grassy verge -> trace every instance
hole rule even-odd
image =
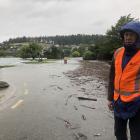
[[[26,62],[24,62],[22,63],[29,64],[38,64],[51,63],[55,62],[55,60],[51,60],[45,59],[47,60],[38,61],[40,60],[30,60]]]
[[[16,65],[0,65],[0,68],[13,67]]]

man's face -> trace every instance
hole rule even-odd
[[[124,43],[129,45],[130,44],[136,43],[135,42],[137,39],[137,34],[133,32],[125,32],[124,35]]]

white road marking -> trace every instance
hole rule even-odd
[[[27,88],[26,90],[25,88],[24,95],[27,95],[29,93]]]
[[[27,85],[26,81],[25,83],[24,81],[24,87],[28,86]]]
[[[14,109],[20,105],[22,105],[20,104],[24,101],[23,100],[19,100],[16,104],[11,107],[11,109]]]

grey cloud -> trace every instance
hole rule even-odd
[[[65,2],[78,1],[76,0],[23,0],[25,1],[21,0],[15,0],[13,1],[20,2],[31,2],[29,3],[34,2],[39,2],[46,3],[51,1],[52,3],[52,1],[57,2]]]
[[[104,20],[99,20],[97,21],[96,21],[90,25],[94,26],[102,26],[104,24]]]
[[[106,30],[116,23],[118,19],[122,16],[132,13],[132,17],[134,16],[139,19],[139,12],[140,2],[139,0],[135,0],[135,2],[131,1],[128,4],[128,0],[119,0],[115,1],[109,0],[0,0],[0,18],[1,16],[0,29],[1,33],[0,36],[0,40],[7,37],[7,38],[15,36],[24,36],[22,35],[31,36],[48,35],[81,33],[98,34],[98,33],[103,34],[107,31]]]

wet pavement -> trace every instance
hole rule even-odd
[[[53,63],[41,64],[19,64],[15,67],[6,68],[0,69],[0,79],[7,82],[11,85],[8,89],[0,91],[2,96],[0,103],[0,140],[115,140],[113,133],[113,117],[111,112],[109,112],[107,108],[106,93],[107,82],[109,66],[107,63],[95,61],[84,62],[79,60],[82,60],[78,58],[76,59],[69,59],[67,64],[63,64],[62,60],[57,61]],[[87,100],[79,100],[78,97],[97,99],[97,101]]]

